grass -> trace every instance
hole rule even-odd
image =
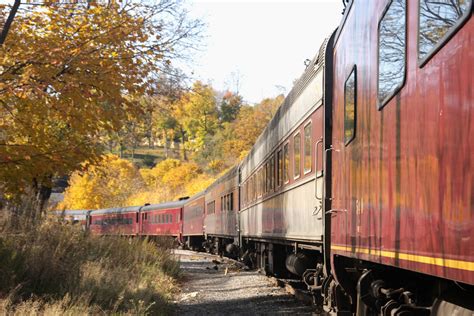
[[[115,237],[101,237],[91,236],[75,226],[67,224],[47,221],[20,231],[4,230],[0,236],[0,314],[19,315],[75,315],[98,314],[121,314],[125,315],[170,314],[172,311],[169,303],[177,289],[176,285],[179,274],[179,263],[174,260],[170,252],[171,243],[167,241],[159,244],[146,240]]]

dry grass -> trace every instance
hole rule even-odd
[[[171,245],[169,242],[153,243],[146,240],[111,237],[104,238],[91,236],[81,231],[79,227],[51,222],[44,223],[18,231],[3,231],[0,236],[0,314],[19,315],[63,315],[98,314],[166,314],[171,313],[169,302],[176,290],[175,281],[179,274],[179,264],[172,257],[169,250]]]

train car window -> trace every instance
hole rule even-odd
[[[253,184],[252,185],[253,190],[252,193],[252,195],[254,202],[257,198],[257,174],[254,174],[253,178],[252,179]]]
[[[265,165],[267,164],[263,165],[262,170],[263,168],[263,195],[266,194],[267,190],[267,165]]]
[[[251,198],[253,202],[256,198],[256,177],[254,174],[251,179]]]
[[[230,200],[229,198],[230,202],[229,209],[230,211],[234,211],[234,196],[232,191],[230,194]]]
[[[270,190],[273,191],[275,186],[275,166],[274,157],[273,155],[270,159],[270,175],[271,173],[270,180]]]
[[[293,149],[294,163],[294,177],[295,179],[300,177],[301,165],[301,137],[300,133],[297,133],[294,137],[294,145]]]
[[[406,0],[392,0],[388,7],[379,24],[378,35],[378,106],[379,111],[403,86],[405,80],[406,62]]]
[[[282,150],[280,149],[277,153],[277,187],[280,187],[282,183],[283,164],[282,157]]]
[[[284,182],[285,184],[289,182],[289,143],[287,143],[284,145],[283,154],[284,161],[283,168]]]
[[[257,198],[261,197],[261,169],[259,169],[256,174],[257,174]]]
[[[304,163],[303,161],[304,168],[304,172],[305,174],[311,172],[312,168],[312,160],[313,162],[312,156],[312,152],[311,148],[312,142],[311,143],[312,135],[312,126],[310,121],[304,128]]]
[[[211,214],[215,213],[215,201],[211,201],[213,202],[209,202],[207,205],[207,210],[208,212],[206,213]]]
[[[247,203],[251,203],[252,202],[251,189],[251,177],[249,177],[247,185],[247,195],[246,200],[247,198]]]
[[[248,205],[248,179],[246,183],[245,182],[244,193],[244,200],[246,205]]]
[[[269,193],[270,191],[271,175],[270,163],[269,160],[266,164],[266,172],[267,176],[266,183],[266,192]]]
[[[451,36],[458,30],[471,14],[472,8],[472,0],[458,1],[444,1],[420,0],[419,5],[418,49],[418,58],[420,66],[424,65],[432,55],[434,55]]]
[[[356,93],[357,89],[356,88],[357,83],[356,72],[356,68],[355,65],[345,83],[344,92],[344,142],[346,146],[355,138],[356,128],[356,104],[357,100]]]

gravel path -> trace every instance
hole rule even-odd
[[[297,301],[283,289],[274,285],[268,278],[255,271],[245,271],[241,269],[240,263],[228,259],[206,254],[183,250],[176,250],[175,255],[179,258],[184,274],[184,280],[182,286],[182,292],[176,300],[176,315],[250,315],[287,314],[312,315],[313,308]]]

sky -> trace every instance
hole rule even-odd
[[[192,16],[201,18],[207,25],[205,32],[204,49],[195,55],[192,63],[187,71],[194,79],[209,83],[217,90],[230,90],[239,93],[248,103],[256,103],[267,97],[273,97],[281,93],[286,95],[291,89],[294,80],[300,77],[305,68],[304,63],[305,59],[312,59],[318,51],[324,39],[336,29],[342,17],[343,2],[339,0],[274,1],[264,0],[255,1],[245,0],[192,0],[189,7]]]
[[[293,82],[300,77],[305,68],[304,61],[313,58],[318,51],[324,39],[329,36],[339,24],[342,17],[343,4],[341,0],[185,0],[185,4],[193,17],[202,19],[206,24],[202,50],[193,54],[192,61],[179,65],[192,79],[212,84],[214,88],[220,91],[229,90],[240,93],[247,103],[257,103],[267,97],[274,97],[281,93],[286,95],[291,90]],[[12,0],[0,0],[0,4],[15,2]]]

